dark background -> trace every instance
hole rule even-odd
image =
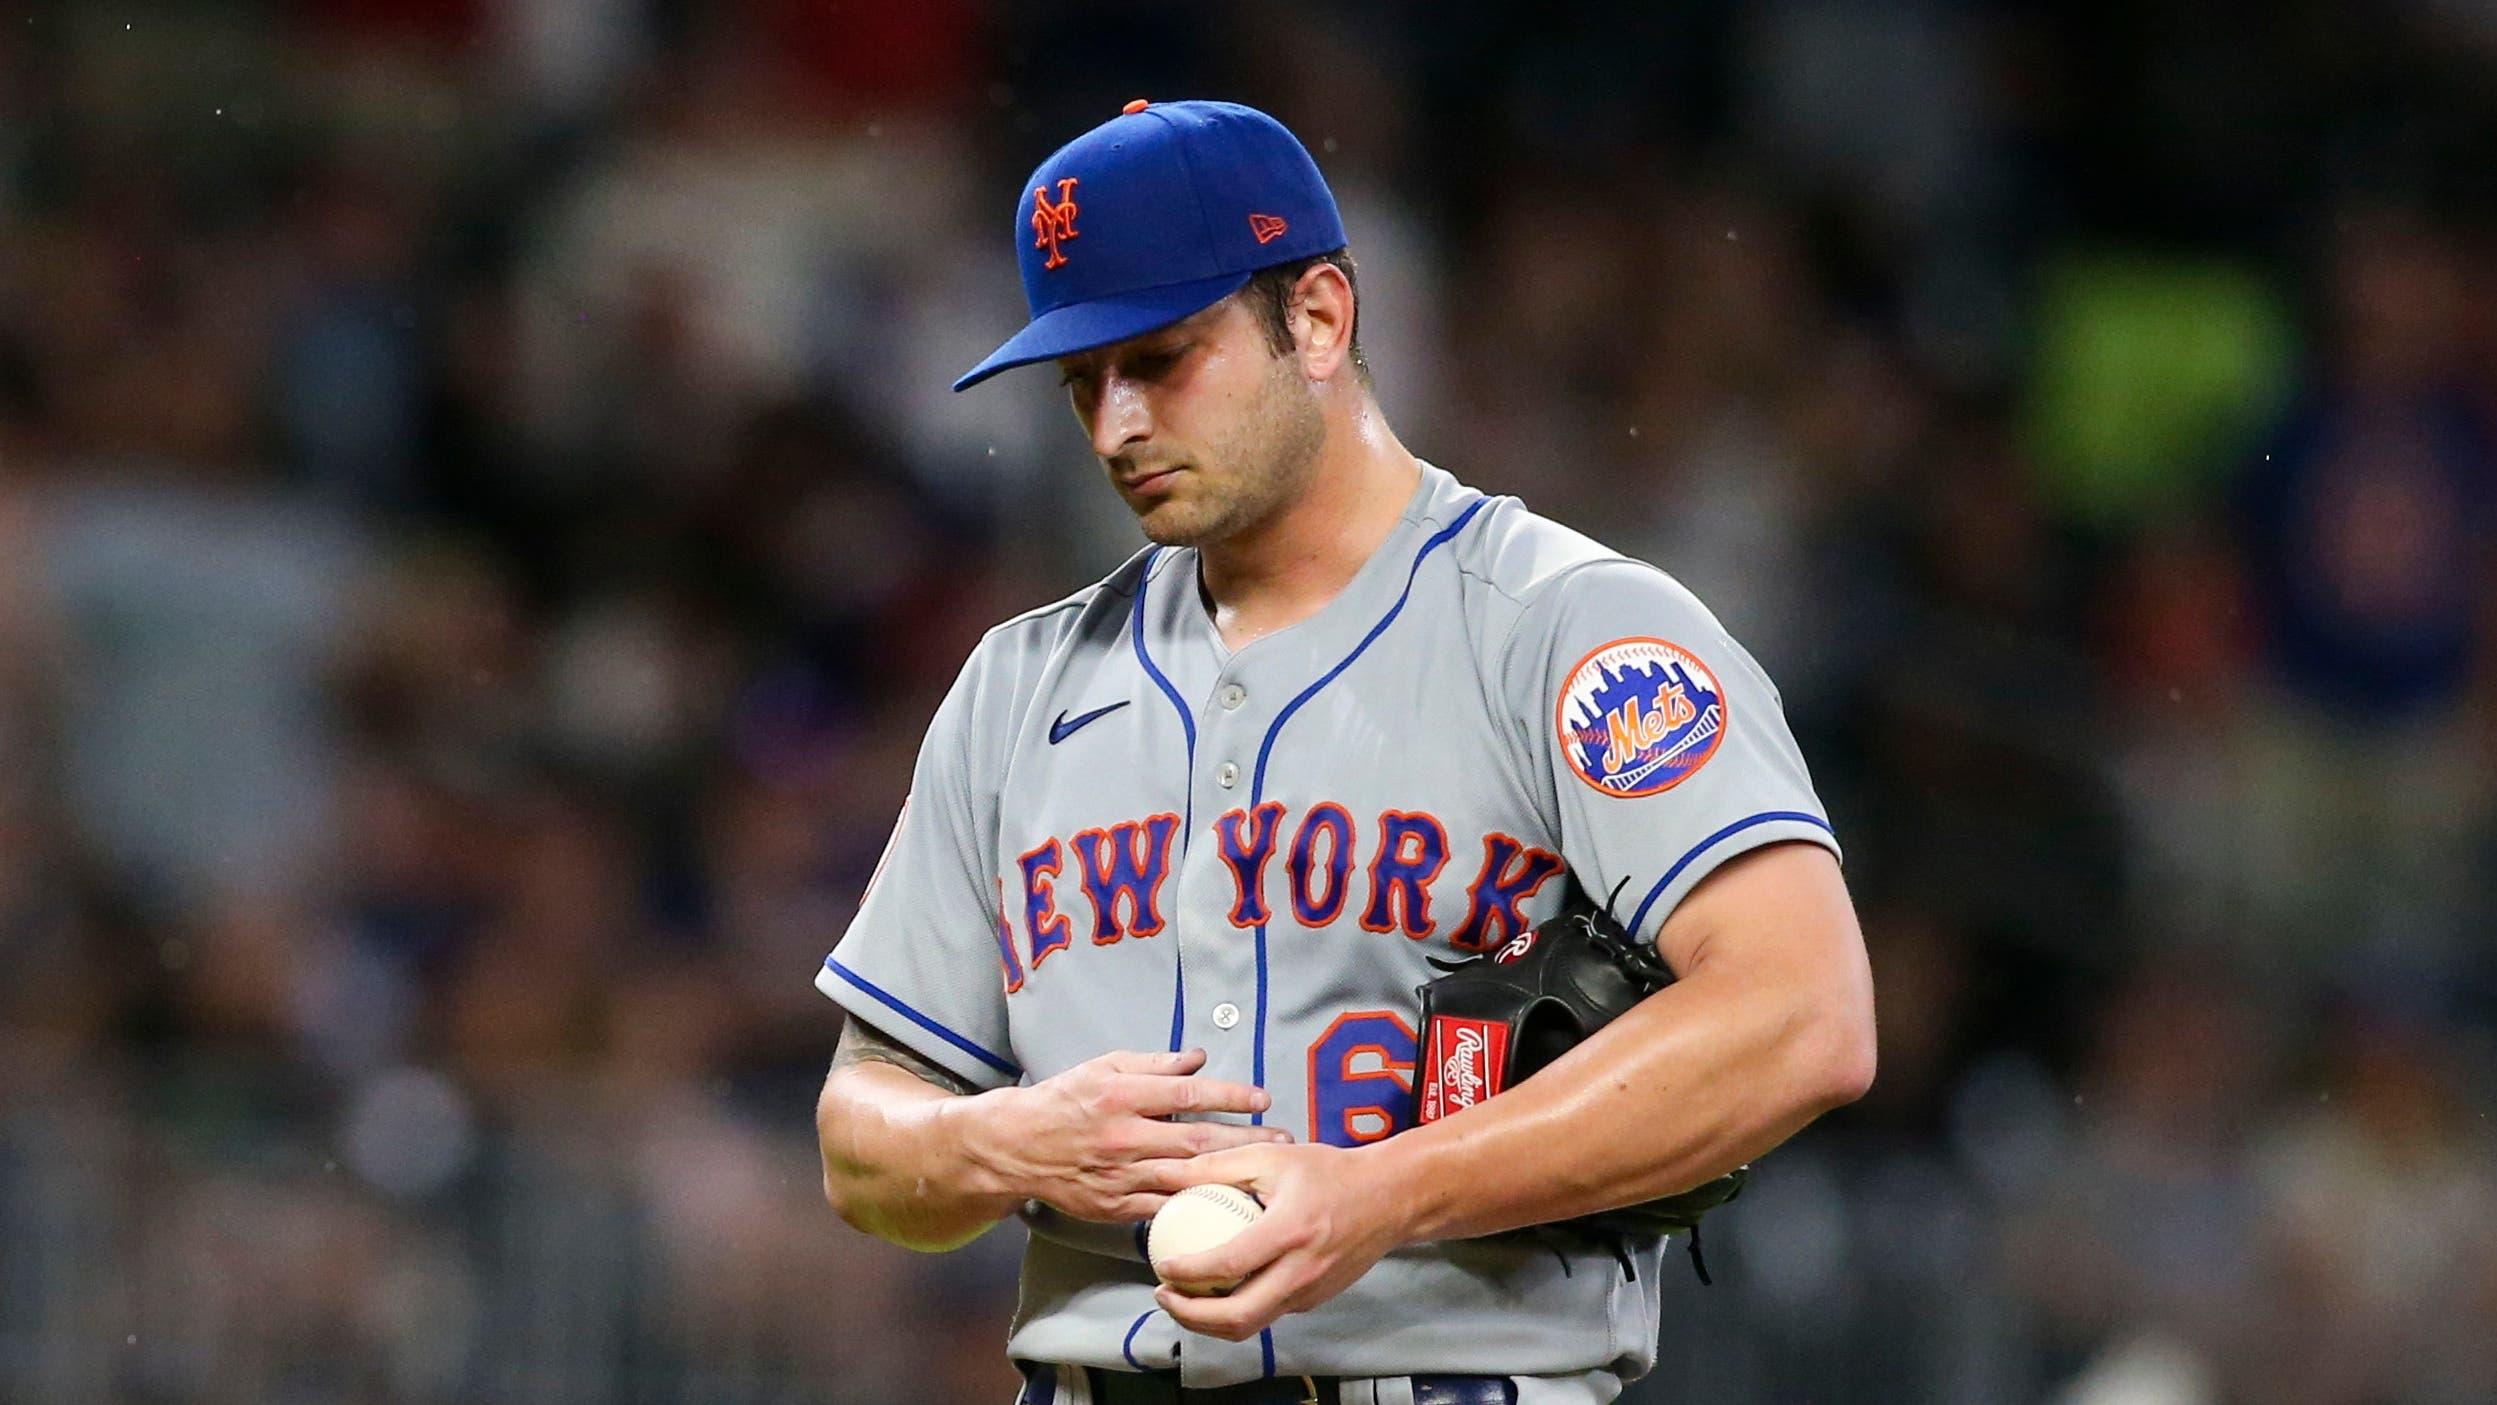
[[[33,1402],[1004,1402],[1014,1233],[935,1259],[867,1241],[824,1210],[808,1115],[838,1019],[809,983],[881,847],[931,706],[984,626],[1097,578],[1138,542],[1043,373],[950,397],[944,385],[1022,320],[1009,243],[1023,173],[1128,98],[1233,97],[1281,115],[1329,172],[1362,263],[1363,337],[1393,423],[1420,454],[1679,574],[1770,667],[1846,844],[1881,995],[1878,1087],[1774,1155],[1709,1235],[1720,1286],[1666,1283],[1662,1364],[1636,1401],[2369,1405],[2497,1399],[2497,954],[2491,953],[2491,537],[2497,530],[2497,11],[2473,0],[2329,3],[971,4],[963,0],[357,0],[251,5],[75,2],[0,9],[0,1398]]]

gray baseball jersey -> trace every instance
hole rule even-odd
[[[1437,974],[1425,961],[1494,948],[1560,908],[1569,882],[1602,896],[1626,879],[1617,911],[1650,941],[1680,899],[1727,858],[1777,840],[1836,845],[1768,678],[1697,600],[1667,575],[1429,467],[1398,525],[1347,587],[1312,618],[1231,651],[1200,601],[1193,550],[1148,549],[1096,586],[995,627],[976,649],[930,725],[902,817],[854,922],[818,976],[822,991],[883,1032],[983,1089],[1042,1079],[1110,1050],[1207,1048],[1206,1075],[1263,1085],[1274,1101],[1264,1119],[1303,1139],[1351,1147],[1412,1126],[1418,986]],[[1634,1245],[1635,1279],[1600,1250],[1568,1257],[1522,1241],[1445,1241],[1397,1250],[1333,1301],[1239,1344],[1184,1333],[1155,1306],[1138,1227],[1086,1226],[1038,1212],[1008,1350],[1016,1359],[1179,1372],[1196,1387],[1282,1374],[1386,1375],[1422,1371],[1635,1377],[1654,1361],[1661,1244]]]

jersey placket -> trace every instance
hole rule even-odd
[[[1228,813],[1239,810],[1239,823],[1249,822],[1250,759],[1271,708],[1259,705],[1266,690],[1252,687],[1240,658],[1223,660],[1201,708],[1198,756],[1191,782],[1198,829],[1184,859],[1183,888],[1191,920],[1183,933],[1182,962],[1187,987],[1181,1000],[1181,1042],[1203,1044],[1209,1051],[1209,1072],[1242,1081],[1255,1081],[1257,982],[1253,930],[1234,921],[1240,894],[1216,829]]]

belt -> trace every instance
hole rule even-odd
[[[1341,1378],[1288,1376],[1210,1388],[1183,1387],[1174,1372],[1129,1373],[1086,1368],[1095,1405],[1342,1405]],[[1458,1375],[1412,1375],[1413,1405],[1515,1405],[1518,1390],[1508,1377]],[[1045,1365],[1028,1366],[1031,1379],[1024,1398],[1033,1405],[1050,1405],[1057,1370]]]

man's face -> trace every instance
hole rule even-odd
[[[1269,519],[1298,493],[1313,472],[1324,433],[1323,419],[1298,357],[1273,353],[1253,313],[1235,296],[1161,331],[1059,361],[1071,402],[1113,484],[1152,541],[1165,545],[1197,545],[1224,540]]]

